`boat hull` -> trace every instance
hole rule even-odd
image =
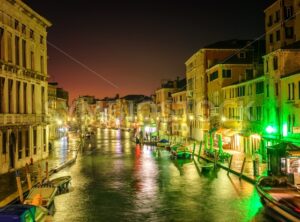
[[[256,187],[262,203],[264,206],[268,207],[276,212],[283,217],[290,221],[300,221],[300,212],[295,211],[296,207],[292,207],[288,205],[292,204],[287,201],[286,195],[281,195],[285,197],[286,198],[276,198],[275,199],[274,194],[284,194],[288,192],[295,193],[295,197],[299,198],[299,196],[297,190],[288,186],[276,187],[265,186],[261,185],[262,181],[261,180],[257,182]]]

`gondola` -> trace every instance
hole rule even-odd
[[[285,218],[290,221],[300,221],[300,195],[298,191],[297,187],[294,186],[287,183],[287,179],[284,177],[275,177],[268,176],[264,177],[261,177],[256,184],[256,188],[261,199],[262,204],[272,209]]]

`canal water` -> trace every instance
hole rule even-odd
[[[193,162],[182,162],[171,160],[167,151],[158,152],[155,148],[147,146],[139,147],[132,142],[131,133],[119,130],[97,129],[97,148],[92,152],[79,156],[75,165],[60,172],[54,176],[72,175],[72,187],[71,192],[55,197],[56,211],[54,218],[54,222],[97,221],[215,221],[274,221],[264,209],[259,201],[259,197],[253,185],[239,179],[235,175],[228,176],[226,171],[221,169],[207,174],[202,174]]]

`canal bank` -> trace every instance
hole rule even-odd
[[[42,169],[43,174],[45,173],[46,163],[48,163],[49,171],[49,176],[51,176],[64,168],[69,166],[75,163],[77,157],[78,145],[78,140],[75,136],[70,139],[70,143],[69,145],[68,140],[65,136],[60,139],[55,141],[53,149],[50,154],[48,159],[45,159],[28,165],[30,174],[31,174],[32,183],[35,184],[37,183],[39,165]],[[16,171],[12,171],[5,174],[0,175],[0,182],[1,186],[0,193],[0,207],[2,207],[17,200],[19,197],[19,193],[17,192],[16,179]],[[17,169],[21,176],[22,188],[24,193],[28,192],[28,188],[26,178],[26,170],[24,166],[24,168]]]
[[[237,176],[241,179],[245,180],[255,185],[257,181],[261,176],[267,176],[267,164],[258,159],[249,156],[245,156],[243,153],[231,150],[224,149],[222,152],[227,154],[229,157],[228,159],[221,161],[220,158],[213,156],[208,156],[208,152],[206,152],[202,143],[202,149],[200,143],[193,141],[188,141],[185,146],[189,147],[189,150],[194,151],[194,155],[197,160],[199,157],[204,160],[214,163],[218,166],[225,170],[229,173],[231,173]],[[216,147],[214,147],[212,153],[218,155],[219,149]]]

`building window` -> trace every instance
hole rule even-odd
[[[285,34],[286,38],[287,38],[291,39],[294,38],[294,31],[293,27],[286,27],[285,30]]]
[[[273,22],[273,16],[271,15],[269,15],[268,24],[268,26],[272,26]]]
[[[253,69],[247,69],[245,70],[246,76],[246,80],[248,80],[253,79],[254,75]]]
[[[30,31],[30,39],[34,40],[34,32],[31,28]]]
[[[35,127],[33,130],[33,154],[36,155],[37,153],[37,130]]]
[[[3,60],[4,60],[4,29],[0,27],[0,59]]]
[[[28,112],[27,109],[27,83],[24,82],[23,85],[24,83],[23,88],[23,104],[24,108],[22,109],[24,109],[23,113],[26,114]]]
[[[248,95],[251,96],[252,94],[252,85],[251,83],[248,87]]]
[[[269,84],[266,84],[266,96],[269,97]]]
[[[34,63],[34,52],[32,51],[30,52],[31,66],[31,70],[34,70],[34,66],[35,68]]]
[[[13,111],[13,81],[14,80],[10,79],[8,81],[8,101],[7,101],[8,103],[9,113],[13,113],[14,109]]]
[[[212,81],[218,78],[218,71],[216,71],[210,74],[210,81]]]
[[[17,31],[19,28],[19,21],[15,19],[14,27]]]
[[[26,27],[23,23],[22,26],[22,34],[26,35]]]
[[[264,82],[260,82],[256,83],[256,94],[260,94],[264,92]]]
[[[8,57],[8,62],[12,62],[12,52],[13,54],[12,49],[12,33],[8,32],[7,33],[7,47],[8,53],[7,51]]]
[[[36,113],[35,107],[36,109],[35,104],[35,86],[33,83],[31,86],[32,100],[32,112],[33,114]]]
[[[251,122],[254,118],[253,107],[249,107],[249,119]]]
[[[289,83],[288,86],[288,100],[294,100],[295,99],[294,95],[295,91],[295,84],[293,83]]]
[[[269,64],[268,60],[265,61],[266,65],[266,71],[268,74],[269,68]]]
[[[246,96],[245,95],[245,86],[240,86],[242,87],[238,87],[238,97]]]
[[[0,113],[4,113],[5,112],[5,108],[4,93],[4,88],[5,78],[1,77],[0,78]]]
[[[24,137],[25,141],[25,155],[27,158],[30,154],[30,145],[29,147],[30,141],[29,142],[30,138],[30,133],[28,129],[26,129],[25,134],[25,139]]]
[[[7,135],[6,131],[2,131],[2,154],[6,154],[7,152]]]
[[[262,119],[262,107],[261,106],[257,106],[256,109],[257,117],[257,121],[261,121]]]
[[[188,79],[187,84],[187,89],[189,90],[193,90],[193,79],[191,78],[192,79]]]
[[[46,151],[46,142],[47,138],[46,129],[43,129],[43,149],[45,153]]]
[[[22,146],[22,130],[18,130],[18,159],[21,159],[22,157],[22,149],[23,151]]]
[[[272,43],[273,43],[273,34],[270,34],[269,37],[269,42]]]
[[[239,58],[244,59],[246,58],[246,53],[244,52],[240,52],[238,55]]]
[[[277,30],[276,33],[276,41],[280,41],[280,30]]]
[[[222,71],[222,77],[225,78],[231,78],[231,70],[229,69],[225,69],[223,70]]]
[[[278,59],[275,55],[275,57],[273,57],[273,69],[276,70],[278,69]]]
[[[19,37],[17,36],[15,36],[15,62],[18,67],[20,64],[20,54],[19,41]]]
[[[280,21],[280,11],[278,11],[280,10],[276,11],[275,16],[275,21],[276,23]]]
[[[42,55],[40,58],[40,65],[41,73],[44,74],[44,58]]]
[[[285,18],[289,18],[293,16],[293,7],[291,6],[287,7],[285,7]]]
[[[44,44],[44,38],[41,34],[40,37],[40,44]]]
[[[45,114],[45,105],[46,107],[45,98],[45,87],[42,86],[41,89],[41,100],[42,110],[42,114]]]
[[[26,40],[22,39],[22,56],[23,64],[22,65],[25,69],[27,65],[26,60],[27,62],[26,55]]]
[[[16,102],[16,113],[20,113],[20,91],[21,85],[20,81],[16,81],[16,98],[15,96],[16,100],[15,98]]]

